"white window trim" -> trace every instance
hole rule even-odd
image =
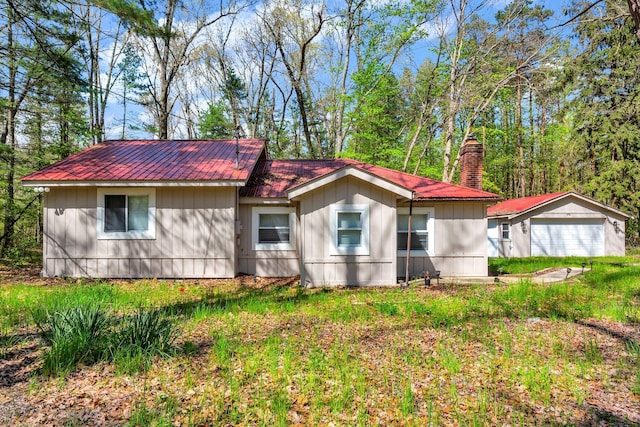
[[[499,239],[503,241],[510,241],[511,239],[511,224],[508,222],[501,222],[499,226]],[[506,238],[503,237],[503,226],[507,224],[509,236]]]
[[[369,255],[370,251],[369,246],[369,205],[363,204],[334,204],[330,206],[330,224],[331,242],[330,255]],[[361,213],[361,244],[357,246],[338,246],[338,213],[350,213],[357,212]]]
[[[156,188],[97,188],[97,238],[100,240],[111,240],[134,239],[147,240],[156,238]],[[144,231],[108,232],[104,232],[105,208],[105,195],[144,196],[149,196],[148,225],[148,230]]]
[[[252,244],[255,251],[273,251],[277,250],[288,251],[295,251],[297,238],[296,237],[296,212],[295,207],[271,206],[257,206],[252,208]],[[289,242],[275,243],[259,243],[259,214],[282,214],[284,213],[289,214]]]
[[[410,253],[411,257],[420,257],[435,256],[435,235],[434,231],[435,227],[435,208],[431,207],[414,207],[412,213],[414,215],[428,215],[427,225],[428,241],[428,250],[426,251],[422,249],[412,249]],[[409,215],[409,208],[402,207],[397,209],[397,215]],[[397,249],[397,256],[407,256],[407,250]],[[396,224],[396,236],[399,230]]]

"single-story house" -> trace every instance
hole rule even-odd
[[[488,245],[490,257],[568,256],[584,256],[625,255],[625,221],[632,216],[574,192],[568,191],[507,200],[490,207],[488,211]]]
[[[476,188],[450,184],[352,160],[269,160],[263,139],[234,140],[146,140],[112,141],[98,144],[21,179],[24,185],[44,193],[43,275],[106,278],[230,278],[242,273],[267,277],[300,275],[302,283],[313,285],[391,285],[405,275],[408,239],[411,276],[439,270],[441,275],[487,276],[486,207],[499,197]],[[477,142],[462,150],[476,153],[462,161],[468,168],[464,175],[477,184],[482,167]],[[408,233],[409,210],[413,223]]]

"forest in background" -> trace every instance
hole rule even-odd
[[[2,256],[17,259],[41,243],[42,196],[20,186],[19,178],[104,139],[229,138],[234,136],[266,138],[271,158],[352,158],[449,182],[457,182],[459,146],[471,133],[485,145],[483,189],[511,198],[572,189],[640,218],[640,43],[633,15],[635,0],[574,0],[562,6],[527,0],[502,1],[462,0],[317,1],[309,0],[91,0],[0,0],[0,212]],[[636,218],[627,224],[627,242],[637,246],[640,231]]]

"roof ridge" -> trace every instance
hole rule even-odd
[[[544,197],[555,197],[569,193],[570,193],[574,192],[570,190],[569,191],[555,192],[551,193],[547,193],[535,195],[526,196],[515,198],[505,200],[505,202],[514,200],[520,200],[537,198]]]
[[[328,159],[311,159],[304,158],[300,159],[266,159],[266,161],[270,161],[273,162],[277,161],[288,162],[325,162],[340,161],[344,161],[351,162],[355,160],[351,159],[338,158]]]

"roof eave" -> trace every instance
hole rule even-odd
[[[511,219],[509,214],[499,213],[501,214],[491,214],[493,215],[487,214],[487,218],[489,219],[493,219],[504,218]]]
[[[195,181],[181,180],[115,180],[111,181],[67,180],[23,180],[21,184],[25,187],[226,187],[230,186],[237,187],[245,186],[247,179],[243,180],[199,180]]]
[[[265,205],[274,204],[280,205],[285,204],[290,204],[292,201],[285,197],[253,197],[255,196],[248,197],[244,196],[239,198],[239,204]]]
[[[489,202],[494,202],[500,199],[497,197],[479,197],[475,196],[467,197],[462,197],[456,196],[458,197],[415,197],[413,201],[466,201]]]
[[[370,183],[384,189],[396,194],[401,197],[410,199],[414,193],[412,190],[394,183],[388,180],[375,175],[354,165],[348,165],[314,178],[310,180],[292,187],[287,190],[287,196],[289,200],[298,200],[302,195],[348,176],[354,177]]]

